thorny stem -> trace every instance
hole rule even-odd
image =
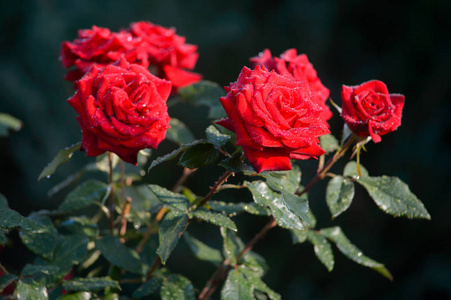
[[[327,172],[345,153],[350,147],[356,138],[353,134],[340,149],[335,153],[333,157],[324,164],[324,160],[320,160],[318,170],[315,176],[302,191],[296,194],[301,195],[308,192],[318,181],[323,179],[328,173]],[[232,267],[229,260],[226,258],[223,262],[212,275],[206,284],[198,298],[200,300],[206,300],[212,295],[219,285],[225,278],[227,273]],[[245,247],[237,256],[236,261],[237,261],[253,248],[256,243],[263,238],[270,229],[274,228],[278,224],[272,216],[270,220],[254,237],[251,241],[247,243]]]
[[[114,193],[113,172],[113,154],[112,152],[108,152],[109,166],[109,184],[111,191],[110,189],[109,202],[109,221],[110,233],[113,234],[114,230]]]

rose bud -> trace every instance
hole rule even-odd
[[[269,49],[265,49],[259,56],[251,58],[250,60],[253,66],[264,65],[269,71],[273,70],[278,73],[300,81],[306,81],[313,96],[315,101],[323,110],[321,118],[329,129],[329,125],[327,122],[333,115],[326,103],[329,97],[330,92],[321,82],[317,75],[317,73],[305,54],[297,55],[296,49],[290,49],[281,54],[280,58],[278,57],[273,58]]]
[[[113,63],[124,56],[128,62],[141,65],[146,68],[148,67],[148,55],[142,44],[142,39],[133,37],[130,33],[125,32],[115,33],[106,28],[94,26],[90,29],[79,30],[77,39],[72,42],[63,42],[60,54],[60,60],[65,68],[75,67],[71,70],[69,70],[65,77],[66,80],[73,81],[78,80],[89,70],[92,65],[96,65],[105,66]]]
[[[128,32],[135,37],[142,39],[149,57],[149,62],[157,68],[157,76],[170,80],[175,88],[183,87],[201,80],[202,76],[199,74],[187,71],[185,69],[190,70],[194,68],[198,58],[197,46],[185,43],[186,38],[176,34],[174,28],[167,28],[147,22],[142,21],[140,22],[132,23]]]
[[[156,148],[165,137],[170,119],[167,112],[166,102],[171,90],[171,83],[153,75],[146,69],[138,65],[128,63],[124,58],[117,62],[104,68],[94,65],[86,75],[76,83],[78,89],[73,97],[68,100],[78,114],[77,118],[83,134],[81,148],[90,156],[96,156],[108,151],[114,152],[125,161],[133,164],[137,164],[137,155],[140,150],[146,148]]]
[[[343,85],[341,93],[343,104],[341,116],[351,130],[357,135],[363,137],[371,136],[374,142],[377,143],[381,141],[381,136],[396,130],[401,124],[402,111],[404,104],[404,95],[398,94],[389,94],[386,85],[382,82],[377,80],[373,80],[364,83],[358,86],[347,86]]]
[[[216,122],[224,127],[236,133],[237,145],[242,147],[245,155],[257,172],[284,170],[291,170],[291,159],[303,160],[317,157],[325,153],[320,147],[318,137],[330,133],[321,119],[322,108],[315,102],[306,82],[295,80],[291,77],[279,75],[274,71],[269,72],[264,66],[257,66],[254,71],[244,66],[236,82],[231,83],[229,87],[225,87],[227,96],[219,98],[229,118]]]

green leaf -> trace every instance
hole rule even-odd
[[[339,148],[339,144],[337,139],[331,134],[327,134],[319,137],[320,141],[321,148],[326,152],[326,154],[330,153],[338,149]]]
[[[371,197],[382,210],[387,213],[396,216],[404,216],[410,218],[422,218],[430,220],[430,216],[423,204],[410,190],[407,184],[406,184],[396,177],[389,177],[385,176],[379,177],[365,177],[363,176],[356,181],[364,186]]]
[[[37,222],[47,229],[46,231],[41,233],[31,233],[25,230],[20,230],[19,234],[22,242],[27,248],[36,254],[44,258],[51,260],[53,256],[53,253],[56,247],[57,239],[57,232],[50,218],[44,215],[33,214],[29,216],[29,220],[30,219]]]
[[[63,282],[63,289],[67,291],[73,291],[77,292],[86,291],[98,291],[108,287],[109,287],[121,290],[120,286],[118,282],[108,277],[100,277],[96,278],[95,277],[91,278],[79,278],[66,281]]]
[[[188,144],[184,144],[170,153],[156,159],[152,162],[148,170],[148,171],[158,165],[166,161],[169,161],[174,159],[179,156],[178,155],[182,153],[191,147],[202,143],[206,143],[206,141],[204,140],[196,140]]]
[[[206,129],[206,132],[207,140],[217,147],[220,147],[226,144],[229,139],[230,139],[230,135],[223,134],[219,132],[219,131],[215,126],[211,125]]]
[[[336,176],[330,180],[327,186],[326,193],[326,201],[333,218],[335,218],[348,209],[350,206],[354,197],[354,186],[353,182],[349,179],[345,177],[340,176]]]
[[[46,275],[58,273],[59,269],[57,266],[49,265],[34,265],[28,264],[22,269],[21,274],[21,276],[32,276],[41,273]]]
[[[234,265],[237,263],[236,258],[238,254],[244,247],[243,243],[241,241],[237,236],[236,232],[223,227],[221,227],[220,230],[221,234],[223,238],[223,253],[224,257],[230,261],[230,265]]]
[[[281,300],[281,296],[277,293],[271,289],[262,281],[260,277],[256,276],[255,272],[251,269],[249,269],[245,267],[240,267],[239,269],[246,277],[249,282],[253,287],[253,288],[262,292],[266,293],[271,300]]]
[[[62,297],[57,299],[59,300],[83,300],[98,299],[96,298],[92,298],[92,294],[88,292],[79,292],[72,294],[68,294],[61,296]]]
[[[181,145],[182,144],[186,144],[191,142],[195,139],[193,135],[187,126],[181,121],[175,118],[171,118],[169,125],[170,127],[167,131],[166,135],[166,139],[172,141],[177,144]]]
[[[351,161],[347,163],[344,169],[343,174],[345,176],[356,178],[360,177],[359,176],[357,170],[357,162],[353,161]],[[360,173],[362,177],[366,177],[369,175],[368,172],[365,167],[363,167],[360,163]]]
[[[231,158],[227,158],[223,160],[218,164],[226,169],[226,170],[231,171],[236,173],[243,172],[243,174],[249,176],[255,173],[255,171],[252,167],[248,165],[243,162],[240,155]]]
[[[199,207],[194,211],[192,213],[194,217],[208,222],[218,226],[220,226],[228,228],[234,231],[237,231],[237,228],[234,222],[228,217],[222,214],[212,212],[207,209],[203,207]]]
[[[151,184],[149,187],[152,191],[158,198],[161,202],[165,204],[169,209],[176,209],[183,212],[187,212],[189,207],[190,203],[189,199],[185,196],[181,194],[170,191],[160,186]]]
[[[253,287],[237,269],[232,269],[228,274],[226,281],[221,291],[221,300],[234,300],[238,299],[242,300],[255,299],[253,295]]]
[[[53,174],[56,170],[58,166],[68,161],[72,156],[74,152],[80,149],[81,143],[82,142],[79,142],[63,149],[59,151],[55,158],[46,166],[40,174],[38,178],[38,180],[39,180],[45,177],[49,178],[49,176]]]
[[[17,300],[31,300],[29,299],[38,300],[47,300],[48,298],[48,293],[46,287],[34,281],[29,278],[23,278],[18,281],[18,283],[16,287],[16,294]]]
[[[343,145],[348,138],[353,134],[352,130],[350,129],[346,123],[345,122],[343,128],[342,133],[341,144]]]
[[[171,253],[177,244],[180,237],[185,230],[188,223],[188,216],[185,214],[178,211],[173,210],[166,214],[163,219],[160,226],[159,237],[159,244],[158,253],[161,259],[163,264],[165,264]]]
[[[207,166],[213,163],[217,160],[219,156],[219,152],[213,144],[207,143],[202,143],[191,147],[184,152],[180,158],[178,164],[185,167],[192,169]]]
[[[3,232],[1,230],[0,233],[0,245],[5,245],[7,241],[7,239]]]
[[[167,280],[164,281],[161,287],[160,295],[162,300],[194,300],[195,296],[193,287],[190,281],[186,278],[180,275],[173,274],[168,276]]]
[[[153,278],[142,285],[132,294],[133,298],[141,298],[149,295],[153,295],[156,296],[160,294],[161,287],[165,278],[158,274],[153,277]]]
[[[283,201],[287,208],[297,216],[303,221],[305,222],[307,227],[309,227],[310,226],[308,216],[309,206],[306,193],[300,197],[296,195],[286,191],[282,191],[282,197]]]
[[[2,292],[7,286],[19,278],[15,275],[13,274],[2,274],[4,275],[0,276],[0,292]]]
[[[210,262],[216,265],[222,264],[223,259],[220,251],[209,246],[185,232],[183,236],[184,240],[188,245],[193,253],[199,260],[206,261]]]
[[[282,195],[278,193],[272,191],[265,182],[259,181],[249,182],[245,181],[244,184],[251,192],[254,200],[257,204],[269,207],[273,216],[277,222],[279,226],[284,228],[291,229],[296,229],[303,230],[304,226],[299,218],[287,208],[282,198]]]
[[[37,222],[30,219],[24,217],[17,212],[11,209],[7,208],[2,208],[4,209],[0,209],[0,228],[7,229],[15,228],[16,227],[20,227],[27,231],[35,233],[41,233],[46,231],[45,227]]]
[[[111,263],[116,266],[132,273],[140,274],[144,274],[144,269],[142,265],[138,254],[133,250],[128,248],[122,244],[117,236],[108,235],[96,241],[96,247],[101,251],[103,256]]]
[[[178,91],[181,96],[187,100],[190,104],[195,105],[205,105],[209,107],[208,119],[217,119],[221,118],[226,117],[225,111],[223,109],[220,103],[219,98],[225,95],[224,89],[216,83],[209,81],[204,81],[199,82],[180,89]]]
[[[242,257],[240,262],[254,273],[254,275],[260,277],[264,275],[265,273],[269,268],[264,258],[256,253],[252,251],[249,251]]]
[[[8,202],[6,198],[3,194],[0,193],[0,209],[9,208],[8,206]]]
[[[23,124],[20,120],[8,114],[2,113],[0,113],[0,137],[3,137],[8,136],[8,131],[11,130],[18,131],[22,128]]]
[[[306,241],[307,237],[306,230],[289,229],[292,237],[292,243],[295,244],[300,244]]]
[[[268,186],[275,191],[279,192],[286,191],[291,193],[295,193],[298,189],[300,184],[301,176],[301,172],[298,166],[293,165],[292,170],[288,171],[277,171],[263,172],[261,173],[266,179]]]
[[[79,216],[81,217],[70,217],[59,223],[60,227],[68,230],[74,233],[82,234],[88,237],[93,238],[97,237],[99,232],[99,230],[98,225],[92,222],[92,220],[84,216]]]
[[[306,233],[309,242],[314,245],[314,251],[319,260],[325,265],[329,272],[333,270],[334,264],[334,258],[331,246],[329,242],[320,234],[315,231],[308,230]]]
[[[64,200],[59,207],[59,210],[65,211],[78,210],[86,207],[95,203],[101,203],[104,198],[106,197],[108,192],[109,192],[108,185],[100,181],[91,179],[83,183],[68,194]]]
[[[370,268],[378,272],[388,279],[392,280],[392,276],[383,264],[377,262],[365,256],[360,249],[359,249],[349,241],[342,231],[340,227],[333,227],[329,228],[323,229],[320,232],[321,234],[329,239],[336,244],[337,247],[345,256],[359,264]]]

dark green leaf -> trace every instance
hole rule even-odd
[[[79,142],[63,149],[59,151],[57,155],[43,170],[39,176],[38,179],[39,180],[45,177],[49,178],[49,176],[53,174],[56,170],[58,166],[68,161],[72,156],[74,152],[80,149],[81,143],[82,142]]]
[[[249,251],[242,257],[240,262],[249,269],[252,270],[255,275],[260,277],[264,275],[265,273],[269,268],[264,258],[258,254],[252,251]]]
[[[292,229],[296,229],[303,230],[304,226],[299,218],[287,208],[282,198],[282,195],[271,190],[265,182],[259,181],[249,182],[245,181],[244,184],[251,192],[254,200],[257,204],[269,207],[273,216],[276,220],[279,226],[285,228]]]
[[[170,153],[163,156],[159,157],[152,162],[148,170],[148,171],[158,165],[166,161],[172,160],[176,158],[177,156],[185,151],[191,147],[202,143],[206,143],[206,141],[204,140],[196,140],[188,144],[184,144]]]
[[[60,299],[59,297],[58,300],[86,300],[97,299],[97,296],[96,298],[92,298],[92,294],[88,292],[78,292],[76,293],[63,295]]]
[[[17,300],[48,300],[48,293],[46,287],[34,281],[29,278],[23,278],[18,281],[18,283],[16,287],[16,294]]]
[[[296,195],[286,191],[282,191],[282,197],[283,201],[287,208],[297,216],[304,222],[307,224],[304,224],[308,227],[310,226],[309,222],[308,215],[309,206],[306,193],[300,197]]]
[[[82,234],[92,238],[97,237],[99,230],[98,225],[93,223],[92,220],[84,216],[80,216],[82,217],[71,217],[67,219],[66,219],[59,224],[60,227],[68,230],[74,233]]]
[[[248,165],[243,162],[240,156],[235,156],[237,157],[228,158],[224,159],[218,164],[226,169],[226,170],[231,171],[237,173],[242,172],[246,175],[251,175],[255,173],[255,171],[252,167]]]
[[[7,229],[15,228],[16,227],[20,227],[30,232],[37,233],[45,232],[46,231],[45,227],[35,221],[24,217],[17,212],[8,208],[0,209],[0,228]]]
[[[377,262],[365,256],[360,249],[359,249],[349,241],[342,231],[340,227],[333,227],[329,228],[323,229],[319,232],[332,241],[336,244],[338,249],[346,256],[350,259],[361,265],[368,267],[378,272],[384,276],[392,280],[392,276],[383,264]]]
[[[76,210],[84,208],[92,204],[97,203],[101,203],[104,198],[107,194],[108,190],[108,185],[100,181],[96,180],[88,180],[79,186],[69,193],[59,207],[60,210],[65,211]]]
[[[293,244],[300,244],[304,242],[307,238],[306,230],[304,230],[290,229],[291,237],[292,235],[292,240]]]
[[[0,137],[3,137],[8,136],[8,131],[11,130],[18,131],[22,128],[23,124],[20,120],[8,114],[2,113],[0,113]]]
[[[338,216],[349,208],[351,204],[354,197],[354,186],[353,182],[349,179],[345,177],[340,176],[336,176],[330,180],[327,186],[326,193],[326,201],[327,203],[333,218]]]
[[[160,294],[160,290],[162,285],[165,278],[160,275],[156,275],[150,280],[145,283],[136,290],[133,294],[133,298],[141,298],[149,295],[153,295],[156,296]]]
[[[228,228],[234,231],[237,231],[237,228],[234,222],[228,217],[222,214],[212,212],[207,209],[203,207],[199,207],[194,211],[192,213],[194,217],[208,222],[218,226],[220,226]]]
[[[286,191],[291,193],[295,193],[298,190],[301,178],[301,172],[298,166],[293,165],[292,170],[288,171],[277,171],[263,172],[261,173],[266,179],[268,186],[275,191],[279,192]]]
[[[396,216],[405,216],[409,218],[422,218],[430,220],[430,216],[423,204],[410,190],[407,184],[406,184],[396,177],[389,177],[385,176],[379,177],[362,177],[356,180],[365,187],[371,197],[382,210],[387,213]]]
[[[28,264],[22,269],[21,274],[23,276],[32,276],[41,273],[46,275],[58,273],[59,269],[57,266],[49,265],[34,265]]]
[[[8,203],[6,197],[2,194],[0,192],[0,209],[9,208],[8,205]]]
[[[4,275],[0,276],[0,292],[2,292],[7,286],[19,278],[15,275],[11,274],[2,274]]]
[[[161,259],[163,264],[165,264],[171,253],[177,244],[180,237],[185,230],[188,223],[188,216],[185,214],[175,210],[173,210],[166,214],[162,221],[160,226],[159,237],[159,244],[158,253]]]
[[[349,161],[351,162],[347,163],[344,169],[343,174],[345,176],[357,178],[359,177],[357,169],[357,162],[353,161]],[[366,177],[369,175],[368,172],[365,167],[363,167],[360,163],[360,173],[362,177]]]
[[[186,232],[185,232],[183,236],[185,241],[188,245],[196,257],[200,260],[207,261],[212,263],[216,265],[220,264],[223,260],[222,256],[220,251],[209,246],[205,244],[199,240],[193,237]]]
[[[171,141],[180,145],[182,144],[186,144],[191,142],[195,139],[193,135],[189,129],[184,123],[179,120],[175,118],[171,118],[169,125],[170,127],[167,131],[166,138]]]
[[[246,203],[228,203],[221,201],[217,201],[211,200],[208,202],[212,210],[219,212],[220,212],[229,216],[234,216],[245,211],[243,207]]]
[[[3,232],[0,230],[0,245],[5,245],[5,244],[7,240],[7,239]]]
[[[239,269],[242,274],[244,274],[249,282],[253,287],[253,288],[262,292],[266,293],[271,300],[281,300],[281,296],[268,287],[261,279],[260,277],[256,275],[254,271],[245,267],[240,267]]]
[[[63,282],[63,286],[64,290],[69,291],[73,291],[77,292],[84,291],[97,291],[102,290],[109,287],[121,290],[120,286],[118,282],[108,277],[101,277],[97,278],[93,277],[94,278],[79,278],[66,281]]]
[[[217,147],[221,147],[221,146],[225,145],[230,138],[230,135],[226,135],[219,132],[219,131],[215,126],[211,125],[206,129],[206,134],[207,140]]]
[[[311,209],[310,208],[308,212],[307,216],[308,214],[309,224],[310,224],[309,229],[315,228],[316,226],[317,221],[316,218]]]
[[[319,137],[320,141],[321,148],[327,153],[330,153],[338,149],[339,147],[339,145],[337,140],[332,134],[328,134]]]
[[[234,300],[238,299],[242,300],[255,299],[253,295],[253,288],[252,286],[237,269],[232,269],[228,274],[226,281],[221,291],[221,300]]]
[[[334,264],[334,258],[331,246],[329,242],[320,234],[315,231],[308,230],[306,233],[308,239],[314,246],[314,251],[319,260],[325,265],[329,272],[333,270]]]
[[[240,251],[244,248],[244,246],[240,239],[237,236],[236,232],[235,232],[221,226],[220,231],[223,238],[223,253],[224,257],[230,261],[230,265],[235,265],[236,263],[236,257]]]
[[[180,158],[178,164],[185,167],[192,169],[207,166],[213,163],[218,159],[219,155],[219,151],[215,148],[213,144],[206,143],[204,144],[199,144],[191,147],[184,152]]]
[[[220,103],[219,98],[225,95],[225,93],[222,87],[216,83],[208,81],[202,81],[183,88],[179,89],[179,94],[188,101],[191,105],[205,105],[209,107],[209,112],[208,119],[218,119],[226,116],[225,112],[222,107]]]
[[[109,262],[118,267],[128,271],[132,273],[140,274],[144,274],[144,269],[139,257],[137,253],[133,250],[128,248],[121,243],[118,237],[110,235],[102,238],[96,241],[96,247],[101,251],[103,255]]]
[[[346,123],[345,122],[343,128],[342,133],[341,144],[343,145],[348,138],[353,134],[352,130],[350,129]],[[335,106],[336,108],[338,107],[336,106]]]
[[[189,199],[183,195],[178,193],[175,193],[164,188],[160,186],[151,184],[149,187],[152,191],[158,198],[161,202],[165,204],[169,209],[176,209],[180,211],[187,212],[190,204]]]
[[[37,222],[46,228],[46,231],[41,233],[31,233],[25,230],[21,230],[19,233],[22,241],[25,246],[30,250],[36,254],[41,256],[44,258],[51,260],[56,246],[57,238],[57,232],[50,218],[44,215],[33,214],[28,217]]]
[[[152,234],[146,243],[140,255],[142,262],[150,266],[152,265],[158,254],[157,255],[157,251],[159,244],[159,239],[158,234]]]
[[[160,294],[162,300],[194,300],[195,296],[193,287],[190,281],[186,278],[180,275],[172,275],[168,276],[167,280],[162,283]]]

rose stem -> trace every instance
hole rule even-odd
[[[109,166],[109,183],[110,187],[109,204],[109,221],[110,233],[113,234],[114,230],[114,192],[113,171],[113,163],[112,152],[108,152]]]
[[[346,142],[323,167],[318,169],[317,173],[313,179],[309,182],[302,192],[298,193],[298,196],[308,192],[317,182],[325,177],[327,172],[346,152],[355,140],[355,136],[353,134]],[[227,259],[223,261],[223,262],[212,275],[206,284],[198,298],[200,300],[208,299],[215,291],[221,281],[223,281],[227,273],[232,267],[228,264],[231,262]],[[255,244],[266,235],[266,233],[277,225],[276,221],[272,216],[269,222],[260,230],[237,256],[236,260],[239,261],[239,259],[252,249]]]
[[[126,217],[128,214],[130,210],[132,199],[131,197],[126,197],[125,203],[121,214],[120,221],[120,228],[118,233],[118,237],[121,239],[121,243],[122,242],[126,241],[122,238],[126,233],[127,225],[127,221]]]

